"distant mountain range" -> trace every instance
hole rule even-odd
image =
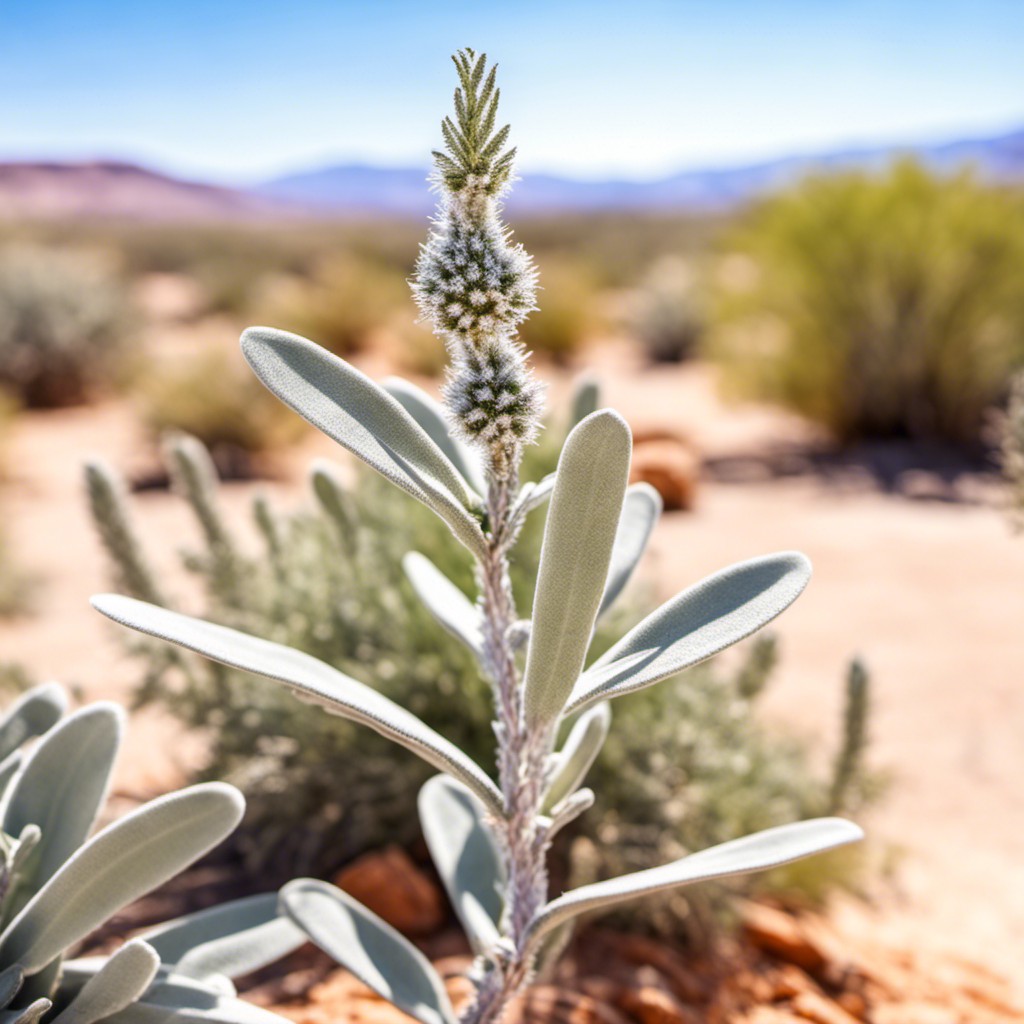
[[[315,216],[348,216],[361,214],[426,216],[435,203],[425,186],[426,170],[343,164],[286,175],[250,189],[236,189],[178,179],[162,173],[115,160],[90,162],[0,162],[0,218],[117,218],[151,220],[242,220]],[[817,169],[870,168],[880,166],[898,154],[913,154],[940,172],[969,163],[991,181],[1024,183],[1024,133],[1023,129],[994,137],[960,140],[937,145],[875,147],[788,157],[750,165],[685,171],[657,181],[642,182],[625,180],[584,181],[544,174],[523,174],[508,204],[514,213],[598,210],[724,210]]]

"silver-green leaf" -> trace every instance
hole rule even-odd
[[[607,583],[598,614],[603,615],[617,599],[629,581],[646,548],[651,535],[663,508],[662,498],[655,489],[645,482],[630,486],[627,490],[613,548]]]
[[[203,979],[215,974],[236,978],[260,969],[297,949],[305,940],[304,934],[287,918],[280,916],[278,893],[272,892],[221,904],[162,924],[141,935],[157,952],[164,963],[172,965],[176,974]]]
[[[504,871],[492,838],[485,825],[483,808],[468,790],[447,776],[439,775],[431,779],[421,788],[418,799],[419,812],[422,829],[436,869],[475,952],[480,954],[492,949],[499,938],[498,926],[503,908]]]
[[[476,514],[481,503],[451,461],[398,401],[353,366],[305,338],[270,328],[253,327],[242,334],[242,352],[259,379],[286,404],[386,478],[434,510],[466,546],[478,553],[484,553],[484,539]]]
[[[455,1015],[441,980],[429,962],[408,940],[353,898],[326,882],[301,879],[284,886],[281,894],[282,906],[315,944],[381,997],[423,1024],[455,1024]]]
[[[602,700],[617,697],[665,679],[714,655],[752,634],[784,611],[803,591],[812,573],[809,560],[798,552],[784,552],[741,562],[711,576],[673,598],[641,622],[592,665],[578,680],[566,707],[567,714]]]
[[[478,495],[486,494],[487,486],[479,458],[475,451],[456,437],[450,432],[443,407],[427,393],[410,382],[398,377],[389,377],[382,382],[382,387],[399,402],[457,468],[470,488]]]
[[[837,818],[821,818],[776,827],[721,844],[661,866],[581,887],[566,893],[547,904],[530,926],[530,939],[534,944],[546,934],[567,920],[588,911],[607,908],[637,897],[685,885],[767,869],[858,841],[863,838],[863,831],[851,822]]]
[[[462,591],[427,558],[418,552],[409,552],[403,557],[402,566],[411,585],[426,608],[445,629],[464,643],[480,657],[483,651],[483,638],[479,612]]]
[[[124,715],[119,706],[108,702],[98,702],[77,711],[45,734],[35,748],[13,786],[3,817],[3,830],[10,835],[20,835],[27,826],[36,824],[42,833],[32,858],[30,876],[9,895],[15,911],[54,874],[83,843],[91,830],[104,803],[115,759],[120,746]]]
[[[543,540],[532,617],[532,627],[524,679],[524,704],[527,722],[534,727],[554,722],[562,712],[582,668],[608,576],[609,565],[627,483],[632,442],[628,426],[617,413],[605,409],[584,419],[569,435],[560,458]]]
[[[34,687],[20,697],[6,710],[0,723],[0,761],[4,760],[30,738],[43,734],[57,723],[66,709],[67,699],[65,691],[59,684],[50,683]]]
[[[611,721],[611,710],[608,702],[602,702],[585,711],[573,725],[561,749],[555,756],[554,769],[543,800],[542,809],[546,813],[579,788],[600,751],[609,732]]]
[[[224,627],[118,595],[101,595],[93,598],[93,605],[115,622],[176,644],[230,666],[255,673],[285,684],[301,699],[324,707],[327,711],[364,724],[411,750],[440,770],[450,773],[471,788],[495,813],[503,813],[503,801],[499,790],[478,764],[411,713],[374,690],[305,653]]]
[[[38,971],[128,903],[155,888],[221,841],[239,823],[244,805],[240,794],[232,787],[217,782],[193,786],[153,800],[104,829],[78,850],[29,902],[0,935],[0,953],[6,962],[20,962],[28,976]]]
[[[139,938],[122,945],[85,984],[69,1006],[56,1019],[55,1024],[94,1024],[126,1008],[142,997],[154,979],[160,966],[160,959],[152,947]]]

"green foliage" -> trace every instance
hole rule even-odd
[[[1020,284],[1024,271],[1024,202],[1019,195],[984,185],[968,173],[935,178],[914,162],[902,161],[876,177],[860,172],[812,178],[758,207],[732,239],[719,275],[722,281],[715,346],[735,389],[778,401],[824,425],[843,443],[871,437],[905,437],[967,442],[977,440],[988,409],[1005,394],[1013,368],[1024,363],[1024,305]]]
[[[692,265],[680,256],[664,256],[653,265],[637,293],[630,326],[643,347],[650,361],[654,363],[676,363],[696,356],[705,331],[705,316],[700,289]]]
[[[81,252],[60,252],[34,247],[13,245],[0,251],[0,383],[28,406],[46,407],[73,404],[87,399],[100,383],[114,378],[133,316],[123,286],[101,257]]]
[[[59,1020],[64,1024],[96,1024],[103,1019],[127,1023],[154,1015],[183,1022],[214,1013],[225,1024],[281,1024],[278,1017],[236,1001],[231,979],[297,948],[304,938],[292,924],[277,915],[277,898],[264,899],[257,919],[238,914],[239,904],[228,904],[198,917],[217,916],[219,928],[188,927],[189,918],[161,926],[156,933],[190,931],[173,952],[148,934],[123,944],[109,956],[71,958],[84,939],[125,906],[160,885],[222,840],[241,818],[243,803],[238,792],[220,782],[194,786],[143,805],[89,838],[102,809],[121,739],[123,714],[109,702],[90,705],[62,719],[67,699],[61,687],[50,683],[25,692],[0,719],[0,978],[0,1008],[11,1021]],[[215,963],[196,959],[210,940],[217,938],[220,954]],[[244,948],[245,963],[232,954]],[[38,738],[28,753],[24,747]]]
[[[592,272],[580,261],[561,260],[545,261],[540,268],[542,307],[525,321],[520,329],[520,338],[532,353],[549,358],[559,365],[567,364],[601,328],[602,321],[600,305],[601,295],[594,282]]]
[[[404,273],[370,259],[357,260],[350,255],[338,255],[319,260],[307,275],[280,278],[267,286],[263,300],[255,306],[254,315],[258,322],[271,323],[284,322],[294,325],[297,332],[314,339],[334,353],[347,356],[366,348],[373,335],[386,327],[400,315],[411,322],[415,315],[404,281]]]
[[[140,415],[148,431],[157,438],[169,432],[182,432],[198,438],[210,451],[217,465],[228,475],[248,475],[253,456],[276,450],[297,440],[304,432],[304,425],[293,416],[232,358],[218,350],[209,350],[203,354],[168,365],[153,365],[138,383]]]

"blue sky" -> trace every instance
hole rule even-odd
[[[590,176],[652,177],[685,167],[724,164],[851,143],[936,140],[1024,126],[1024,0],[814,0],[589,0],[517,0],[416,0],[263,2],[256,0],[0,0],[0,159],[110,156],[136,160],[198,177],[241,183],[338,159],[391,165],[425,165],[454,84],[447,53],[467,44],[500,60],[505,116],[512,122],[523,168]]]

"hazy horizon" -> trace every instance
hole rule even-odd
[[[1024,33],[1024,4],[993,0],[971,5],[960,3],[783,0],[772,6],[741,0],[729,4],[636,0],[628,9],[602,2],[475,4],[445,0],[428,9],[405,0],[370,5],[319,0],[257,6],[224,0],[213,7],[186,0],[171,8],[138,7],[123,0],[54,0],[4,11],[0,21],[0,159],[120,159],[195,179],[238,185],[338,163],[398,168],[426,167],[454,84],[447,53],[472,42],[500,61],[505,117],[512,123],[522,171],[583,179],[653,180],[681,171],[728,167],[823,151],[923,144],[1002,134],[1024,126],[1024,68],[1018,56]]]

